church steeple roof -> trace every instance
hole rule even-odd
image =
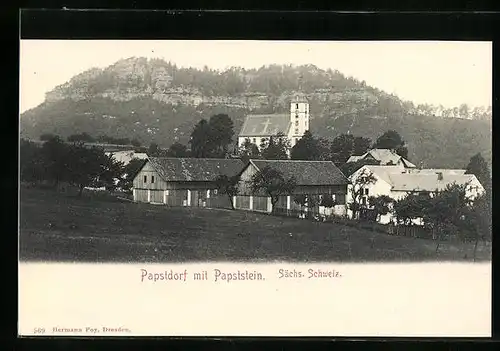
[[[299,91],[300,92],[295,93],[292,98],[292,102],[295,103],[300,103],[304,102],[307,103],[308,101],[306,96],[303,92]]]
[[[303,103],[303,102],[307,103],[308,101],[306,95],[303,93],[302,88],[302,83],[303,77],[301,74],[298,79],[298,92],[295,93],[292,98],[292,102],[295,103]]]

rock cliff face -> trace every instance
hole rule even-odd
[[[175,72],[164,65],[159,65],[157,60],[148,60],[144,58],[129,58],[118,62],[103,70],[94,68],[77,75],[68,82],[57,87],[46,94],[46,102],[54,102],[66,99],[78,101],[99,97],[117,101],[128,101],[138,98],[148,97],[166,104],[176,105],[181,104],[197,107],[202,104],[208,106],[224,105],[230,107],[252,110],[269,108],[273,109],[277,108],[286,109],[293,95],[297,90],[280,91],[273,95],[263,91],[245,91],[235,94],[207,94],[192,84],[174,84],[174,78]],[[308,99],[324,103],[331,102],[339,102],[347,97],[358,103],[374,103],[377,99],[375,95],[365,92],[360,93],[358,89],[336,91],[334,88],[320,88],[306,93]],[[254,77],[250,74],[243,79],[246,83]]]

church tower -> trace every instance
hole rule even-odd
[[[305,131],[309,130],[309,104],[305,94],[301,93],[297,93],[292,99],[291,104],[290,111],[291,133],[290,131],[291,145],[293,146],[304,135]]]

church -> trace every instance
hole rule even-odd
[[[304,93],[296,93],[293,97],[290,103],[290,114],[251,114],[246,116],[244,123],[238,136],[238,147],[240,147],[248,140],[260,148],[261,143],[281,132],[287,137],[292,148],[309,128],[309,103]]]

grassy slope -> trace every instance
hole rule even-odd
[[[48,191],[21,188],[20,244],[20,259],[25,260],[42,260],[108,262],[167,262],[215,260],[224,261],[266,261],[277,260],[306,262],[321,261],[413,261],[443,259],[464,260],[465,255],[471,257],[472,245],[459,245],[443,244],[440,253],[435,254],[435,243],[427,240],[396,237],[328,223],[316,223],[293,218],[283,218],[254,213],[226,210],[183,208],[168,208],[160,206],[91,199],[76,199]],[[490,259],[489,251],[480,244],[477,255],[483,259]],[[371,249],[371,238],[375,240]]]

